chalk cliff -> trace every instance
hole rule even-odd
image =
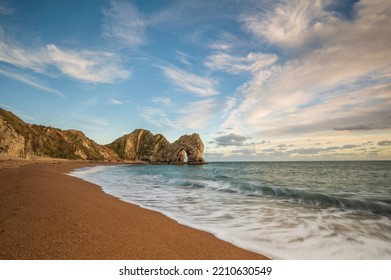
[[[202,157],[204,146],[200,137],[198,134],[188,135],[181,136],[178,140],[171,144],[162,134],[153,135],[149,130],[138,129],[117,139],[109,145],[100,145],[87,137],[83,132],[76,130],[64,130],[40,125],[28,124],[10,112],[0,108],[0,154],[11,157],[30,158],[37,156],[44,156],[58,158],[110,161],[120,161],[124,160],[137,161],[144,161],[152,163],[177,163],[200,164],[205,163]]]

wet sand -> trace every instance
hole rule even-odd
[[[216,238],[211,234],[181,225],[159,213],[141,208],[139,206],[127,203],[104,193],[98,186],[64,174],[76,168],[95,165],[91,163],[63,163],[57,164],[48,164],[42,163],[34,165],[28,164],[21,166],[17,164],[0,169],[0,259],[130,259],[149,259],[153,260],[172,259],[199,259],[203,260],[218,259],[267,259],[264,256],[241,249]]]

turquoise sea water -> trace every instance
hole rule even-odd
[[[213,163],[198,166],[178,165],[133,165],[101,166],[76,170],[70,174],[99,185],[104,191],[125,201],[158,211],[179,222],[195,228],[211,232],[217,237],[241,247],[279,259],[391,259],[391,162],[234,162],[230,163]]]

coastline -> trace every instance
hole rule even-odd
[[[182,225],[162,214],[120,200],[103,192],[99,186],[65,174],[77,168],[105,164],[90,162],[75,162],[69,161],[48,163],[44,162],[23,165],[17,164],[0,168],[0,259],[142,259],[146,260],[183,259],[187,260],[194,259],[206,260],[217,259],[268,259],[267,257],[240,248],[218,239],[211,234]]]

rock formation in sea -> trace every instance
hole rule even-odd
[[[171,144],[163,135],[159,134],[153,135],[150,131],[142,129],[137,129],[129,134],[122,136],[107,146],[116,152],[121,159],[128,160],[139,160],[154,163],[173,163],[202,164],[205,162],[202,156],[204,150],[204,146],[199,135],[195,133],[191,135],[184,135]]]
[[[204,146],[200,137],[198,134],[186,135],[182,136],[172,144],[161,134],[153,135],[150,131],[142,129],[138,129],[117,139],[109,145],[100,145],[87,137],[83,132],[76,130],[63,130],[46,126],[28,124],[16,116],[12,113],[0,108],[0,155],[5,155],[10,157],[31,158],[38,156],[42,156],[58,158],[111,161],[121,161],[125,160],[136,161],[144,161],[152,163],[174,163],[203,164],[205,162],[202,156],[204,150]]]

